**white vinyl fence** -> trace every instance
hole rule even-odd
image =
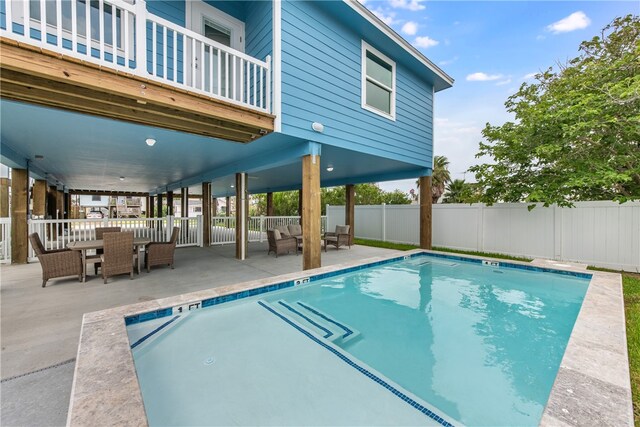
[[[10,218],[0,218],[0,263],[11,263],[11,223]]]
[[[573,208],[548,207],[538,206],[530,212],[527,208],[528,204],[497,204],[490,207],[482,204],[467,205],[459,204],[438,204],[433,206],[433,246],[487,252],[579,262],[606,268],[640,271],[640,202],[619,203],[604,201],[592,202],[580,202]],[[355,237],[419,245],[419,205],[382,205],[378,206],[355,206]],[[344,206],[327,206],[327,226],[330,231],[337,225],[344,224]]]

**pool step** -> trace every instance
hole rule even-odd
[[[337,344],[347,343],[360,336],[360,332],[337,320],[304,302],[298,301],[294,303],[282,300],[279,301],[271,302],[262,301],[283,316],[295,322],[301,326],[326,339]]]

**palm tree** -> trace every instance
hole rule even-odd
[[[451,181],[450,177],[450,173],[448,169],[449,162],[446,156],[434,156],[433,161],[431,189],[432,191],[432,203],[437,203],[444,192],[447,184]],[[417,185],[419,189],[419,179]]]
[[[444,198],[443,203],[466,203],[468,190],[469,190],[468,185],[464,179],[455,179],[449,183],[446,187],[446,193]]]

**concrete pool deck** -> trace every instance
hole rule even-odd
[[[50,280],[46,288],[41,288],[41,268],[38,262],[22,265],[4,265],[0,266],[1,342],[2,346],[0,367],[2,408],[0,415],[0,425],[63,425],[66,420],[75,358],[77,353],[83,314],[105,309],[252,280],[268,278],[285,273],[300,272],[303,258],[294,254],[278,256],[267,255],[267,242],[249,244],[248,260],[235,261],[235,247],[231,245],[202,248],[180,248],[176,250],[176,262],[174,271],[164,267],[154,268],[149,275],[145,272],[131,280],[126,276],[115,276],[104,286],[100,277],[90,275],[84,285],[72,277]],[[354,245],[351,249],[329,250],[322,253],[322,264],[327,265],[399,252],[391,250]]]
[[[546,408],[540,425],[633,425],[621,280],[620,275],[600,272],[590,272],[592,279],[579,314]],[[323,268],[303,273],[297,273],[218,288],[87,314],[84,318],[68,421],[70,425],[103,424],[134,425],[146,424],[145,414],[123,318],[127,316],[196,301],[320,273],[344,268],[363,263],[359,261]],[[569,266],[561,269],[585,273],[581,268]],[[394,255],[367,260],[371,262],[398,256]],[[531,265],[531,264],[508,261],[513,264]],[[104,357],[107,352],[111,357]]]

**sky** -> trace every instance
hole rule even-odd
[[[504,103],[510,95],[515,93],[523,82],[534,82],[534,74],[580,55],[578,49],[581,42],[600,34],[602,29],[616,17],[628,14],[640,14],[640,1],[462,1],[385,0],[360,0],[372,11],[447,73],[455,79],[453,87],[435,94],[434,155],[445,155],[450,161],[449,169],[453,180],[459,178],[474,182],[473,173],[464,173],[469,167],[483,161],[475,158],[482,137],[481,132],[487,122],[497,126],[513,118],[505,111]],[[379,187],[389,191],[397,188],[406,192],[415,187],[415,180],[382,182]]]

